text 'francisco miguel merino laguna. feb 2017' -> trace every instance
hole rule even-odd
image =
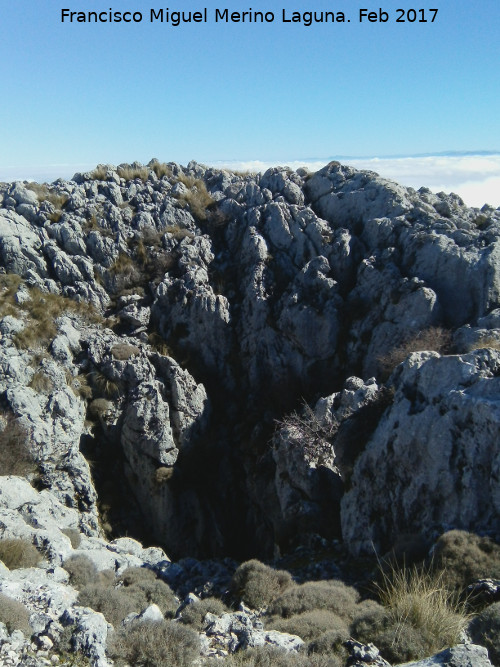
[[[372,10],[361,8],[355,12],[333,11],[293,11],[289,9],[283,9],[279,12],[269,11],[255,11],[250,8],[248,11],[231,11],[227,8],[215,9],[210,13],[206,7],[196,11],[173,11],[169,9],[151,9],[147,12],[137,11],[115,11],[111,8],[101,11],[82,11],[65,8],[61,10],[61,23],[139,23],[146,22],[167,24],[176,27],[182,24],[215,22],[216,23],[269,23],[280,22],[286,24],[300,24],[307,26],[317,23],[351,23],[351,15],[354,22],[362,23],[386,23],[390,21],[398,23],[434,23],[439,9],[397,9],[390,12],[383,9]]]

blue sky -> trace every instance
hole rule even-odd
[[[0,50],[2,73],[0,179],[7,179],[14,169],[34,170],[51,165],[73,165],[146,161],[153,157],[185,163],[192,159],[207,163],[227,160],[281,162],[344,155],[362,157],[500,149],[500,47],[500,3],[496,0],[432,0],[405,2],[401,0],[336,0],[332,2],[305,0],[285,4],[271,0],[217,2],[184,0],[172,4],[143,0],[17,0],[2,7]],[[60,19],[63,6],[74,11],[142,11],[143,23],[63,24]],[[149,23],[149,10],[168,7],[172,10],[208,10],[209,23],[179,25]],[[304,25],[281,23],[283,6],[290,12],[343,10],[350,23]],[[213,19],[215,7],[236,11],[257,10],[274,11],[275,23],[216,24]],[[434,23],[395,23],[397,7],[426,9],[439,8]],[[381,5],[391,17],[387,23],[358,22],[359,8],[377,9]]]

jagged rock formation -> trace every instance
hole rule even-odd
[[[496,309],[500,307],[499,210],[466,208],[457,196],[404,188],[374,174],[331,163],[315,174],[275,167],[262,175],[237,175],[191,163],[185,168],[152,162],[146,167],[137,164],[107,167],[44,187],[4,183],[0,188],[0,256],[4,270],[2,308],[1,375],[4,409],[19,419],[29,436],[39,468],[39,485],[79,512],[79,524],[90,535],[96,534],[98,501],[110,507],[110,526],[142,526],[172,554],[271,553],[275,544],[285,548],[304,527],[329,537],[343,535],[355,553],[372,541],[385,549],[403,527],[432,534],[450,525],[497,530],[494,444],[498,422],[491,396],[496,393],[496,353],[411,361],[390,380],[395,400],[389,400],[387,357],[399,346],[437,325],[454,331],[457,352],[498,338]],[[305,400],[313,403],[326,396],[313,410],[316,433],[307,441],[285,418]],[[55,330],[37,331],[46,294],[48,311],[55,307]],[[471,447],[480,449],[481,467],[470,460]],[[121,515],[117,507],[124,496],[129,503]],[[270,446],[277,419],[283,421]],[[391,512],[382,511],[390,497]],[[88,458],[96,470],[92,479]]]

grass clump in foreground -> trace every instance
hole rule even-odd
[[[108,643],[109,653],[117,665],[130,665],[146,667],[190,667],[200,654],[200,641],[198,635],[194,630],[178,623],[167,621],[165,622],[135,622],[121,629],[113,634]]]
[[[421,659],[458,643],[461,633],[469,620],[465,610],[465,604],[459,602],[457,596],[447,590],[443,584],[443,573],[437,573],[425,568],[412,567],[399,569],[389,566],[388,570],[382,568],[381,583],[377,584],[378,595],[383,607],[374,608],[356,618],[351,628],[353,636],[366,643],[373,642],[380,650],[384,658],[395,663]]]

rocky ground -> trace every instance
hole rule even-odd
[[[300,655],[306,640],[265,624],[265,608],[242,606],[230,584],[239,562],[256,557],[292,572],[295,582],[341,579],[366,594],[366,558],[411,544],[413,551],[425,556],[439,537],[454,528],[483,536],[494,544],[500,533],[500,210],[467,208],[458,196],[402,187],[377,175],[332,162],[317,173],[275,167],[262,175],[230,173],[191,163],[186,167],[152,161],[147,165],[104,166],[49,185],[0,183],[0,543],[19,539],[36,547],[42,560],[27,568],[23,562],[0,570],[0,594],[22,603],[30,614],[28,631],[0,624],[0,665],[111,664],[109,618],[78,600],[79,590],[65,565],[75,555],[93,563],[89,581],[120,589],[127,568],[147,569],[174,591],[168,613],[153,602],[128,614],[126,625],[171,615],[179,619],[186,604],[213,595],[231,605],[198,627],[196,658],[157,664],[200,664],[252,646],[273,645]],[[465,642],[421,665],[489,665],[486,649]],[[341,662],[387,664],[374,648],[366,652],[355,636]],[[265,667],[262,657],[246,664]]]

